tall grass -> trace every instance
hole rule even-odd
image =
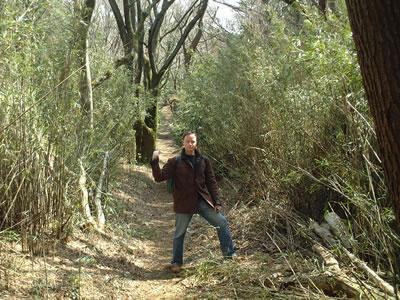
[[[79,102],[76,71],[80,68],[76,64],[74,48],[74,17],[72,13],[71,3],[47,0],[26,5],[22,2],[8,3],[7,7],[0,12],[0,30],[1,34],[0,55],[0,121],[0,230],[12,230],[20,233],[23,249],[42,254],[55,238],[60,239],[67,237],[73,224],[80,218],[81,205],[80,200],[81,196],[78,183],[80,173],[79,158],[83,161],[89,179],[87,183],[89,191],[93,191],[101,170],[104,150],[112,152],[113,163],[120,157],[125,145],[132,135],[129,125],[136,117],[132,104],[135,100],[127,98],[125,92],[130,92],[129,83],[122,70],[95,91],[95,129],[91,130],[85,126]],[[103,56],[93,66],[98,72],[109,67],[113,63],[104,59],[104,48],[99,48],[91,53],[94,59]]]

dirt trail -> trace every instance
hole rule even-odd
[[[154,183],[150,167],[146,166],[130,165],[125,163],[121,166],[119,174],[113,174],[113,184],[110,197],[104,202],[107,221],[105,232],[113,238],[106,238],[92,230],[76,229],[68,242],[52,244],[43,258],[22,252],[18,238],[10,237],[0,239],[0,263],[1,267],[0,284],[0,299],[166,299],[197,299],[193,293],[196,279],[193,270],[205,259],[218,252],[218,241],[215,230],[195,215],[185,240],[185,267],[183,272],[174,275],[168,268],[172,251],[172,239],[174,227],[174,214],[172,208],[172,196],[167,192],[165,183]],[[157,149],[161,151],[161,166],[168,158],[177,154],[179,150],[169,135],[169,126],[172,117],[168,107],[163,109]],[[128,251],[125,245],[129,246],[134,251]]]
[[[138,166],[125,166],[127,173],[122,177],[131,181],[122,184],[120,192],[121,199],[128,194],[128,200],[131,204],[136,217],[136,224],[143,233],[140,239],[131,239],[131,244],[139,250],[132,261],[139,270],[138,277],[132,280],[130,285],[134,287],[132,293],[128,299],[199,299],[194,294],[194,288],[197,280],[192,271],[203,262],[220,256],[218,238],[215,230],[197,215],[194,215],[185,239],[185,263],[183,271],[178,274],[174,274],[170,271],[169,267],[172,256],[172,242],[175,218],[173,211],[172,195],[167,191],[165,182],[161,183],[154,183],[150,167]],[[172,121],[172,115],[168,106],[162,109],[161,121],[157,143],[157,148],[160,152],[160,167],[164,165],[170,157],[176,156],[180,151],[170,135],[170,125]],[[132,172],[137,174],[133,181],[130,179]],[[142,224],[142,228],[137,224]]]
[[[165,183],[157,184],[153,182],[153,192],[144,204],[145,208],[148,214],[144,213],[140,216],[147,219],[145,223],[149,224],[153,237],[149,240],[142,243],[142,249],[144,252],[134,264],[143,270],[138,279],[133,281],[137,284],[133,295],[135,299],[182,299],[185,294],[185,286],[181,283],[183,279],[182,275],[178,275],[172,274],[168,268],[169,263],[171,259],[172,238],[174,227],[174,214],[172,210],[172,196],[167,192]],[[169,126],[172,116],[168,107],[163,107],[162,116],[157,143],[157,149],[160,150],[160,166],[164,165],[168,159],[179,153],[179,149],[175,144],[170,135],[170,130]],[[141,168],[143,175],[147,176],[151,178],[151,170],[148,168]]]

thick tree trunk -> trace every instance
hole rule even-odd
[[[123,0],[123,7],[124,17],[122,14],[117,4],[116,0],[108,0],[117,23],[118,30],[122,43],[125,57],[129,58],[129,62],[125,64],[129,72],[130,79],[133,83],[133,77],[135,73],[135,57],[134,53],[138,53],[138,40],[143,32],[138,30],[143,30],[143,24],[146,18],[142,16],[140,1],[137,1],[135,5],[129,3],[131,2],[127,0]]]
[[[145,79],[148,83],[147,89],[151,92],[154,98],[156,99],[154,103],[147,111],[147,115],[143,123],[137,124],[140,132],[136,131],[136,139],[137,151],[140,156],[140,161],[148,161],[151,157],[156,145],[156,138],[158,130],[158,110],[159,106],[157,100],[160,93],[160,84],[165,74],[180,50],[183,46],[189,34],[204,15],[208,4],[208,0],[202,0],[201,4],[196,14],[186,26],[182,34],[176,44],[174,49],[168,57],[167,56],[159,69],[158,69],[154,58],[157,51],[157,45],[154,41],[158,40],[160,31],[159,28],[162,24],[166,12],[171,5],[173,1],[169,2],[167,1],[163,2],[162,9],[158,14],[150,30],[148,40],[149,49],[148,51],[150,72],[145,72]]]
[[[153,151],[156,147],[156,132],[147,126],[144,120],[140,120],[135,123],[134,127],[135,131],[136,153],[136,157],[137,161],[142,162],[148,162],[152,156]]]
[[[382,160],[387,185],[399,229],[400,229],[400,105],[400,0],[346,0],[350,22],[357,51],[367,97],[373,118],[374,118],[380,153]]]
[[[147,162],[151,159],[153,151],[156,149],[156,142],[158,130],[159,111],[159,107],[158,103],[159,93],[157,88],[153,88],[152,92],[155,103],[147,110],[147,114],[144,120],[138,121],[135,125],[136,136],[135,134],[136,141],[137,155],[137,160],[143,162]]]

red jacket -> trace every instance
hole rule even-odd
[[[202,198],[213,207],[218,204],[221,205],[219,198],[217,184],[211,164],[208,158],[204,156],[203,157],[197,149],[195,152],[196,162],[194,166],[192,165],[183,148],[181,155],[181,158],[176,166],[176,157],[170,158],[166,164],[160,169],[158,159],[151,162],[153,176],[156,182],[164,181],[175,176],[173,192],[174,206],[174,212],[185,214],[193,214],[198,212],[198,204],[200,199]]]

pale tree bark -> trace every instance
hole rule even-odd
[[[400,229],[400,105],[400,0],[346,0],[349,18],[357,51],[366,93],[372,115],[374,119],[377,137],[388,190],[399,229]]]
[[[343,234],[340,233],[341,229],[337,227],[341,227],[339,218],[335,213],[331,213],[331,221],[327,228],[325,227],[323,222],[321,225],[312,220],[311,227],[327,243],[330,248],[337,248],[347,256],[351,261],[351,262],[368,275],[368,278],[372,280],[378,288],[382,290],[386,294],[392,296],[396,296],[396,290],[388,283],[384,280],[364,262],[359,259],[342,245],[335,240],[338,239],[343,240]],[[329,277],[334,278],[336,282],[334,284],[336,288],[341,288],[345,291],[347,295],[352,297],[361,298],[364,292],[355,283],[356,281],[348,277],[340,268],[338,262],[332,253],[327,249],[320,245],[316,244],[311,248],[324,259],[326,270],[325,274]],[[324,290],[333,284],[327,284],[326,278],[318,281],[312,280],[315,284]],[[367,288],[370,293],[375,293],[372,288]],[[334,237],[330,231],[340,234]],[[375,295],[378,296],[379,292]],[[383,297],[378,297],[379,299]]]
[[[83,164],[82,160],[79,160],[80,167],[81,171],[81,174],[79,180],[79,185],[81,189],[82,194],[81,203],[82,212],[84,216],[90,223],[94,224],[94,220],[91,214],[91,212],[89,204],[89,193],[87,187],[87,178],[86,171]]]
[[[96,205],[97,219],[97,223],[101,229],[102,228],[103,228],[105,224],[105,216],[102,208],[101,199],[102,198],[104,181],[106,177],[108,165],[108,162],[110,157],[109,152],[105,152],[104,157],[103,163],[103,167],[99,180],[96,191],[96,195],[94,199],[95,207]]]
[[[89,103],[89,110],[90,126],[91,130],[94,130],[94,107],[93,94],[92,83],[91,85],[92,78],[90,68],[90,62],[88,49],[89,45],[89,41],[87,38],[86,42],[85,65],[85,71],[86,73],[83,79],[84,85],[83,89],[85,93],[85,103]]]
[[[325,268],[323,273],[315,277],[308,277],[308,280],[312,281],[314,285],[320,289],[329,293],[341,291],[345,293],[348,299],[386,299],[388,295],[394,296],[394,289],[384,281],[377,282],[374,280],[378,287],[384,291],[387,295],[376,289],[372,286],[364,282],[360,285],[357,279],[349,276],[348,273],[340,269],[339,263],[330,251],[321,245],[316,244],[312,246],[312,250],[320,256],[321,256],[324,261]],[[346,254],[353,255],[345,249]],[[385,287],[381,285],[385,283]],[[370,276],[373,273],[369,273]]]
[[[78,19],[77,26],[77,36],[78,40],[77,47],[77,58],[79,67],[81,68],[79,74],[79,97],[83,113],[83,117],[88,117],[91,128],[93,129],[93,97],[91,81],[91,74],[90,69],[88,48],[89,44],[88,34],[91,21],[96,2],[95,0],[75,0],[74,9]]]
[[[94,126],[93,109],[93,98],[88,48],[89,46],[89,29],[96,2],[95,0],[74,0],[74,11],[77,19],[76,28],[77,47],[76,45],[78,67],[80,68],[78,73],[79,77],[78,81],[79,87],[79,97],[82,113],[82,120],[80,129],[84,132],[88,129],[93,130]],[[87,177],[82,158],[79,161],[81,172],[79,180],[79,184],[82,194],[81,203],[83,216],[89,221],[87,222],[94,224],[94,220],[91,214],[89,203],[89,195],[87,187]],[[80,144],[82,150],[86,141],[86,135],[84,134],[81,138]]]

